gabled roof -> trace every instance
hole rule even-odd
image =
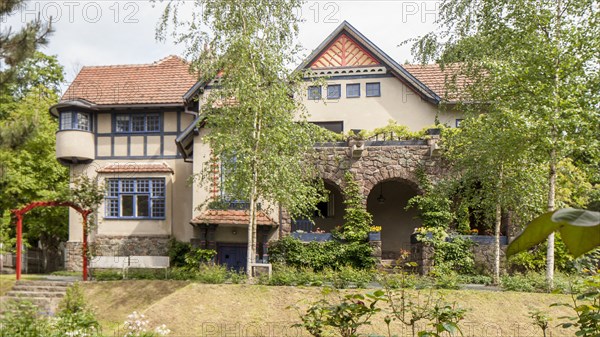
[[[319,58],[330,50],[334,50],[339,44],[340,38],[345,36],[355,43],[367,54],[375,58],[382,64],[388,67],[391,73],[404,83],[413,89],[424,99],[436,104],[442,100],[438,95],[395,61],[346,21],[344,21],[295,69],[302,72],[304,69],[311,68]]]
[[[459,100],[467,98],[467,94],[464,88],[472,82],[468,81],[465,75],[461,75],[460,71],[460,67],[458,64],[448,65],[443,69],[437,64],[413,65],[415,64],[405,64],[401,66],[408,71],[420,81],[436,93],[445,100],[451,102],[455,102]],[[456,88],[449,89],[447,86],[447,81],[451,81],[448,83],[455,83]],[[456,76],[455,82],[452,82],[452,76]]]
[[[94,105],[160,104],[184,104],[183,97],[197,81],[197,76],[190,73],[188,63],[179,57],[172,55],[150,64],[99,66],[91,66],[83,67],[60,101],[86,101]]]

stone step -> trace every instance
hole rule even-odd
[[[19,291],[11,290],[6,293],[7,298],[8,297],[15,298],[30,298],[34,297],[41,298],[61,298],[65,296],[65,292],[49,291]]]
[[[15,285],[19,285],[40,286],[44,286],[61,287],[65,288],[65,289],[70,286],[73,282],[64,281],[60,281],[38,280],[20,280],[15,283]]]
[[[42,286],[34,285],[18,284],[14,286],[13,286],[12,290],[15,291],[31,291],[52,292],[66,292],[66,291],[68,287],[64,287],[60,286],[61,287],[53,286]]]

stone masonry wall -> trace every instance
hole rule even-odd
[[[373,187],[382,181],[396,180],[407,183],[420,190],[416,173],[418,168],[423,168],[426,174],[432,181],[436,181],[444,171],[440,156],[431,156],[431,146],[419,143],[412,145],[382,145],[375,142],[366,142],[364,149],[359,157],[353,155],[352,147],[339,144],[335,146],[323,146],[316,149],[317,154],[314,162],[322,178],[337,185],[343,189],[345,184],[343,178],[346,171],[351,172],[362,188],[362,193],[366,198]]]
[[[92,256],[164,256],[168,255],[168,248],[169,236],[96,236],[89,246],[89,249]],[[82,242],[67,242],[66,246],[67,254],[67,259],[66,266],[67,270],[78,271],[82,269]]]

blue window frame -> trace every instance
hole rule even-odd
[[[321,86],[309,86],[308,89],[308,99],[311,100],[320,100],[322,96],[321,93]]]
[[[70,111],[66,112],[61,112],[60,117],[59,130],[76,130],[91,131],[91,121],[90,114],[86,112],[77,112]]]
[[[374,82],[376,83],[367,83],[366,86],[366,96],[369,97],[377,97],[381,96],[380,87],[380,83],[378,82]]]
[[[106,210],[106,218],[125,219],[165,219],[165,201],[166,191],[164,178],[129,178],[125,179],[107,179],[105,200]]]
[[[327,88],[327,98],[330,99],[339,99],[341,96],[341,85],[328,85]]]
[[[360,97],[360,84],[356,83],[357,84],[347,84],[346,87],[346,97],[349,98],[355,98]]]
[[[139,113],[135,114],[116,114],[114,120],[114,132],[119,133],[137,133],[160,132],[161,126],[161,116],[157,113]]]

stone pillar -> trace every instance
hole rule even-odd
[[[433,266],[433,262],[434,248],[430,244],[424,243],[411,244],[411,255],[413,260],[417,263],[417,267],[418,271],[421,275],[427,275],[431,271]]]
[[[209,249],[216,250],[216,240],[215,238],[216,234],[216,230],[218,226],[219,225],[213,224],[211,224],[207,226],[206,237],[206,249]]]
[[[65,246],[66,252],[66,261],[65,266],[66,270],[71,271],[82,271],[82,243],[80,242],[68,241]]]
[[[369,241],[369,245],[371,246],[372,250],[372,256],[378,260],[378,264],[380,263],[382,255],[382,242],[379,240],[375,241]]]

